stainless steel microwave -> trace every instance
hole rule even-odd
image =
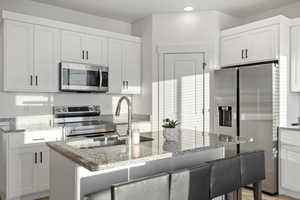
[[[108,67],[98,66],[93,66],[85,64],[70,63],[64,62],[60,62],[60,91],[87,92],[108,92],[109,72]]]

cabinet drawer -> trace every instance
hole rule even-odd
[[[280,141],[282,144],[286,144],[290,145],[299,146],[300,148],[300,131],[285,130],[281,130],[280,133],[281,134],[280,137]]]
[[[62,131],[59,127],[58,129],[44,130],[34,131],[30,131],[22,133],[18,133],[10,135],[9,138],[9,148],[16,148],[25,147],[29,145],[38,144],[53,141],[61,140],[62,138]]]

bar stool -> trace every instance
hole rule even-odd
[[[90,194],[85,196],[83,200],[141,200],[139,199],[148,200],[154,200],[152,199],[161,200],[169,200],[169,174],[165,173],[161,173],[161,174],[132,181],[113,185],[110,190],[101,191],[96,193]]]
[[[207,163],[211,164],[210,185],[210,199],[223,195],[225,195],[226,199],[228,199],[228,195],[226,194],[233,192],[237,190],[241,187],[240,162],[240,157],[231,157],[233,158],[221,159],[209,162]]]
[[[264,151],[258,151],[254,152],[240,153],[241,171],[241,186],[243,187],[249,184],[253,184],[253,189],[254,199],[257,200],[261,200],[262,198],[262,182],[265,178],[265,162]]]

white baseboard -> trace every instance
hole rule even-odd
[[[279,193],[281,195],[285,195],[293,198],[300,199],[300,193],[292,191],[286,189],[280,188]]]

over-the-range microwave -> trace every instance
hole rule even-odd
[[[95,66],[84,64],[73,63],[65,62],[60,62],[60,91],[81,92],[108,92],[109,73],[108,67],[99,66]]]

